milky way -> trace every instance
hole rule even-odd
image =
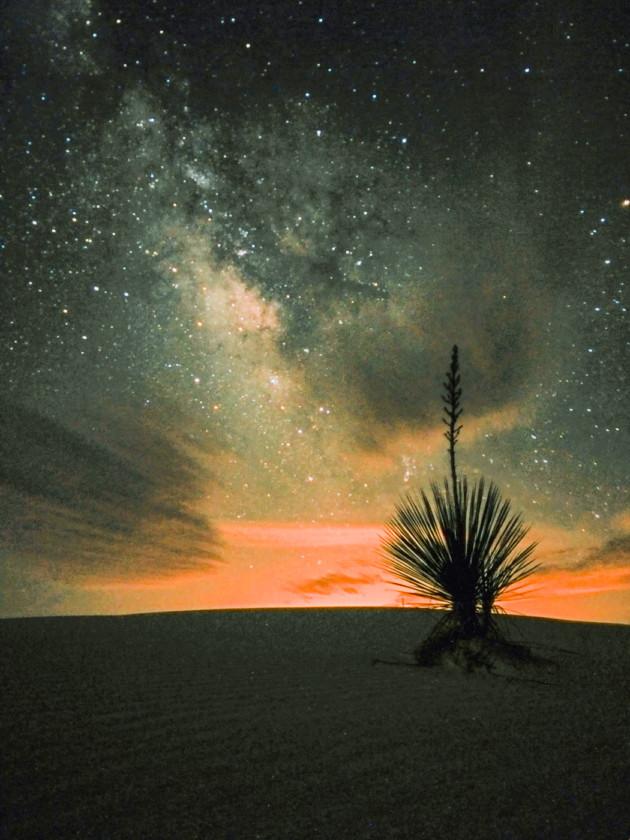
[[[3,21],[5,172],[2,184],[0,369],[3,383],[1,456],[4,612],[55,609],[55,586],[160,577],[228,562],[215,521],[384,522],[402,490],[442,475],[446,465],[440,426],[440,387],[453,343],[459,344],[464,386],[462,469],[494,478],[531,520],[589,535],[588,557],[627,563],[630,540],[628,374],[630,340],[627,308],[630,187],[627,162],[630,35],[623,3],[574,3],[565,10],[535,3],[289,4],[141,2],[127,5],[89,0],[9,2]]]

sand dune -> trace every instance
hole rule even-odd
[[[630,627],[525,619],[506,620],[513,637],[543,645],[560,666],[535,682],[465,674],[459,671],[372,665],[373,657],[389,658],[412,648],[436,619],[431,612],[408,609],[325,609],[196,612],[113,617],[19,619],[0,621],[0,675],[3,695],[1,780],[2,830],[8,838],[439,838],[514,838],[592,838],[628,840],[630,831]]]

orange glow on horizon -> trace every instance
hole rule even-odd
[[[177,610],[295,607],[413,606],[414,599],[397,588],[394,578],[383,568],[379,554],[380,539],[384,532],[382,524],[338,524],[287,522],[225,521],[218,523],[219,534],[224,543],[223,562],[208,571],[187,572],[162,580],[130,582],[91,588],[119,612]],[[542,616],[567,619],[630,623],[630,565],[620,557],[618,562],[584,567],[582,558],[594,544],[592,535],[564,531],[558,528],[549,528],[547,532],[542,528],[533,536],[542,541],[537,553],[542,566],[517,592],[507,595],[500,605],[510,614]]]

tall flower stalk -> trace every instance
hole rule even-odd
[[[460,385],[461,380],[459,369],[458,346],[454,345],[452,351],[450,366],[444,386],[444,393],[442,397],[444,404],[444,416],[441,421],[448,427],[444,433],[449,445],[448,449],[452,484],[455,504],[458,505],[458,491],[455,448],[462,426],[458,422],[463,410],[460,404],[462,392]]]

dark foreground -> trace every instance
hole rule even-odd
[[[380,838],[518,840],[627,840],[630,836],[630,627],[521,619],[508,620],[513,637],[565,650],[536,649],[553,656],[561,667],[538,682],[371,663],[373,657],[391,658],[413,647],[436,619],[432,614],[417,610],[342,609],[206,612],[138,616],[0,620],[1,740],[0,776],[1,836],[11,838],[292,838]]]

